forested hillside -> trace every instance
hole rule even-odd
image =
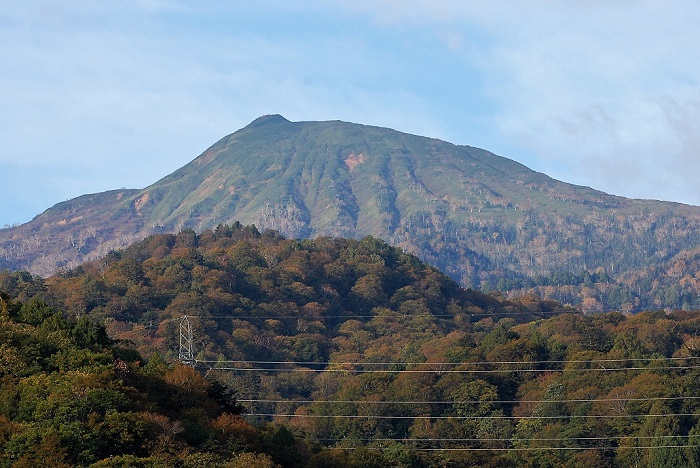
[[[287,466],[639,466],[658,467],[697,466],[700,461],[699,393],[700,313],[652,311],[633,315],[610,313],[585,316],[554,302],[526,295],[513,300],[459,288],[455,282],[419,260],[372,237],[357,239],[286,240],[276,233],[235,224],[196,234],[192,231],[154,236],[123,250],[45,280],[20,272],[0,273],[0,287],[15,300],[3,299],[3,330],[37,337],[36,347],[23,345],[35,339],[9,337],[1,349],[4,366],[1,414],[8,428],[0,443],[11,460],[36,460],[39,446],[66,462],[94,463],[106,457],[140,457],[139,464],[175,456],[222,465],[236,457],[256,456]],[[78,369],[89,373],[87,365],[99,368],[105,380],[128,400],[105,396],[112,406],[100,406],[81,391],[58,391],[38,397],[59,406],[86,401],[78,421],[91,431],[108,430],[107,418],[128,411],[148,436],[133,449],[128,434],[111,448],[95,448],[80,460],[63,425],[75,416],[67,409],[28,417],[18,411],[35,374],[55,378]],[[139,394],[151,389],[164,394],[180,391],[164,385],[182,373],[200,393],[173,402]],[[195,370],[177,364],[183,315],[193,327]],[[155,412],[184,432],[171,432],[165,448],[159,452],[157,424]],[[18,448],[32,424],[42,425],[45,432]],[[164,379],[144,388],[144,378]],[[111,433],[130,433],[127,423]],[[59,340],[61,347],[42,344],[44,340]],[[246,423],[234,416],[240,404]],[[108,339],[126,340],[115,348]],[[105,323],[106,334],[94,322]],[[143,358],[124,346],[134,346]]]
[[[200,358],[214,359],[222,353],[230,357],[246,352],[261,356],[273,354],[280,359],[325,361],[335,347],[332,343],[337,327],[351,319],[366,321],[376,316],[399,317],[422,317],[444,327],[456,317],[463,321],[512,317],[520,322],[568,310],[555,301],[543,301],[531,296],[511,301],[460,287],[453,280],[415,257],[370,236],[359,241],[337,238],[321,238],[314,240],[287,240],[274,231],[259,232],[255,227],[237,223],[232,226],[223,225],[198,235],[192,230],[152,236],[121,251],[112,251],[107,256],[45,280],[23,273],[6,272],[0,276],[0,285],[19,296],[38,294],[48,302],[74,316],[86,315],[107,323],[110,332],[134,339],[144,352],[171,352],[177,342],[177,321],[184,315],[192,316]],[[280,339],[275,335],[287,336],[284,346],[274,343]]]
[[[189,467],[220,466],[247,468],[251,466],[274,467],[273,458],[282,463],[297,460],[310,450],[308,443],[296,441],[284,427],[273,426],[257,429],[246,423],[239,414],[244,409],[237,405],[231,391],[218,381],[205,378],[191,368],[180,364],[168,365],[156,354],[145,363],[137,352],[114,342],[108,338],[104,328],[85,316],[74,321],[36,298],[23,303],[0,293],[0,466],[65,468],[77,466],[108,467]]]

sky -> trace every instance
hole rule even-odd
[[[27,222],[54,204],[87,193],[123,188],[144,188],[192,160],[217,141],[264,114],[280,114],[291,121],[340,120],[380,126],[489,150],[560,180],[627,197],[665,200],[700,205],[700,125],[700,3],[695,0],[526,0],[408,0],[188,1],[166,0],[122,0],[118,2],[26,0],[4,3],[0,11],[0,190],[0,227]]]

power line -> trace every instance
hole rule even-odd
[[[228,315],[224,316],[190,315],[186,315],[190,319],[204,319],[221,320],[225,319],[234,320],[248,320],[261,319],[265,320],[274,319],[322,320],[333,318],[360,319],[385,318],[427,318],[431,317],[440,318],[455,318],[460,315],[467,316],[483,316],[506,315],[518,316],[519,315],[527,316],[534,315],[558,315],[567,313],[581,315],[581,311],[558,311],[536,312],[495,312],[476,313],[442,314],[406,315],[402,314],[388,315],[325,315],[318,317],[306,317],[295,315],[275,315],[261,316],[257,315],[235,316]],[[114,337],[126,334],[142,329],[146,329],[150,326],[137,324],[130,330],[124,331],[114,335]],[[176,321],[180,321],[181,317],[161,320],[157,323],[159,324]],[[121,322],[124,323],[134,323],[132,322]]]
[[[211,367],[211,370],[247,372],[286,372],[319,373],[327,372],[334,373],[362,374],[371,373],[411,373],[420,374],[431,373],[478,374],[501,373],[523,372],[528,373],[548,373],[554,371],[551,369],[484,369],[480,370],[476,369],[412,369],[406,370],[378,369],[342,369],[328,368],[320,369],[298,368],[254,368],[232,367]],[[619,371],[642,370],[679,370],[700,369],[700,366],[660,366],[651,368],[647,367],[595,368],[571,369],[566,369],[567,372],[598,372]]]
[[[669,448],[700,448],[700,445],[660,445],[656,446],[601,446],[579,447],[512,447],[506,448],[500,447],[494,448],[472,447],[431,448],[411,448],[411,451],[506,451],[512,452],[553,450],[558,451],[581,450],[618,450],[635,449],[639,450]],[[386,450],[386,448],[372,447],[364,447],[360,448],[354,447],[343,447],[334,446],[325,448],[331,450],[337,449],[344,450]]]
[[[685,438],[698,437],[698,435],[668,435],[646,436],[618,435],[620,436],[594,437],[571,437],[549,438],[530,438],[526,439],[512,438],[511,439],[505,438],[354,438],[350,437],[346,438],[313,438],[309,437],[309,439],[327,442],[340,442],[344,441],[351,442],[386,442],[390,441],[395,442],[514,442],[523,443],[551,441],[587,441],[623,439],[658,439],[677,438],[681,439]]]
[[[467,312],[454,314],[404,314],[396,313],[389,315],[355,315],[351,314],[331,315],[324,315],[316,317],[307,317],[296,315],[271,315],[263,316],[257,315],[235,316],[227,316],[187,315],[191,318],[210,319],[230,319],[234,320],[239,319],[243,320],[262,319],[291,319],[314,320],[321,320],[329,318],[363,319],[382,318],[428,318],[432,317],[439,318],[455,318],[459,316],[522,316],[545,315],[554,315],[569,314],[582,315],[582,312],[578,310],[556,310],[558,311],[520,312],[500,312],[494,311],[478,313]],[[618,311],[606,311],[609,312],[620,312]],[[596,312],[600,314],[605,312]]]
[[[689,439],[698,435],[670,435],[644,436],[620,435],[618,436],[596,437],[574,437],[530,438],[526,439],[510,438],[396,438],[319,438],[306,437],[309,439],[324,442],[408,442],[415,443],[472,442],[528,443],[549,442],[561,442],[574,441],[581,442],[637,440],[668,439]],[[620,445],[566,447],[554,446],[506,447],[439,447],[435,448],[427,447],[410,447],[410,451],[519,451],[542,450],[588,450],[593,449],[598,450],[643,449],[672,448],[700,448],[700,445],[650,445],[640,446]],[[331,449],[355,450],[359,447],[335,446],[324,448]],[[385,450],[387,447],[361,447],[370,450]]]
[[[328,362],[306,361],[265,361],[243,360],[200,360],[188,359],[189,364],[195,366],[199,364],[216,364],[212,368],[218,370],[249,372],[319,372],[352,373],[459,373],[463,374],[474,373],[527,372],[550,372],[554,369],[444,369],[444,366],[473,365],[486,365],[490,366],[509,365],[528,365],[555,364],[559,365],[576,364],[596,364],[602,367],[565,370],[571,372],[646,370],[684,370],[700,368],[700,366],[672,366],[640,367],[605,367],[601,364],[645,361],[654,362],[690,360],[700,358],[696,356],[680,357],[602,359],[592,360],[551,360],[529,361],[477,361],[455,362]],[[304,365],[311,366],[315,365],[356,366],[395,366],[399,365],[432,366],[440,366],[440,369],[343,369],[327,368],[319,369],[297,368],[288,369],[270,368],[259,368],[225,367],[219,365],[224,363],[235,364],[282,365]],[[188,326],[190,316],[184,316],[179,319],[181,323],[180,354],[182,354],[182,320],[186,321]],[[160,323],[172,322],[177,319],[162,320]],[[132,333],[133,329],[114,336]],[[203,316],[192,316],[197,319]],[[191,328],[189,334],[191,338]]]
[[[494,310],[482,312],[459,312],[455,314],[403,314],[396,312],[384,315],[364,315],[344,314],[324,315],[316,317],[305,317],[297,315],[271,315],[267,316],[253,315],[234,316],[228,315],[220,316],[190,315],[189,318],[216,319],[303,319],[307,320],[311,319],[320,320],[327,318],[369,319],[374,318],[423,318],[427,317],[448,318],[455,318],[459,316],[504,316],[560,315],[564,314],[585,315],[581,310],[575,309],[561,309],[550,311],[526,311],[516,312],[496,311]],[[593,314],[621,313],[622,310],[612,309],[610,310],[595,310]],[[632,309],[638,312],[652,312],[658,309],[640,307]],[[697,311],[688,311],[691,312],[699,312]]]
[[[396,419],[400,420],[415,419],[441,419],[464,420],[474,419],[479,420],[511,420],[558,419],[624,419],[645,418],[660,417],[658,418],[689,416],[698,417],[697,413],[669,413],[661,414],[601,415],[569,415],[547,416],[509,416],[505,415],[487,416],[461,416],[451,415],[433,416],[419,415],[415,416],[375,415],[326,415],[304,414],[262,413],[248,413],[244,416],[273,417],[298,418],[322,419],[337,418],[360,419]]]
[[[420,318],[456,318],[459,316],[485,317],[494,316],[521,316],[544,315],[560,315],[565,314],[584,315],[580,310],[556,310],[554,311],[502,312],[494,311],[475,313],[468,312],[453,314],[433,314],[409,315],[396,313],[389,315],[356,315],[350,314],[328,315],[324,315],[316,317],[307,317],[296,315],[243,315],[239,316],[227,315],[222,316],[194,315],[188,315],[189,319],[236,320],[251,320],[260,319],[264,320],[277,319],[320,320],[337,318],[344,319],[359,319],[390,318],[394,319],[403,318],[407,319]],[[608,310],[604,311],[596,311],[595,314],[616,313],[621,312],[618,310]],[[181,320],[179,318],[161,320],[160,323],[175,321]],[[133,328],[146,328],[146,326],[137,325]],[[134,330],[119,333],[124,334],[129,333]]]
[[[676,397],[655,397],[631,398],[580,399],[542,400],[474,400],[452,401],[387,401],[365,400],[298,400],[250,399],[237,399],[236,401],[243,403],[273,403],[277,404],[284,403],[311,404],[315,403],[324,404],[375,404],[379,405],[384,404],[481,404],[485,403],[500,404],[520,404],[525,403],[529,404],[552,403],[591,403],[620,402],[647,401],[663,401],[686,400],[700,399],[700,396],[678,396]]]
[[[115,338],[129,334],[142,330],[146,330],[148,328],[144,325],[136,325],[130,330],[124,331],[114,334],[109,337],[114,338]]]
[[[456,318],[455,314],[436,314],[414,315],[324,315],[320,317],[287,316],[283,315],[269,316],[259,316],[255,315],[241,316],[216,316],[194,315],[188,315],[188,319],[237,320],[283,320],[290,319],[319,321],[327,319],[361,319],[384,318],[404,318],[408,319],[415,318]],[[559,315],[565,313],[569,313],[580,314],[580,312],[570,311],[565,312],[561,311],[551,311],[549,312],[497,312],[471,313],[457,314],[468,316],[492,316],[499,315],[516,316],[520,315],[524,316],[539,315]],[[148,329],[149,325],[141,325],[137,324],[130,330],[124,331],[111,336],[114,338],[129,334],[139,330]],[[179,318],[160,320],[158,324],[181,320]]]
[[[550,360],[528,361],[473,361],[451,362],[378,362],[366,361],[362,362],[306,361],[269,361],[247,360],[198,360],[197,362],[208,364],[209,363],[252,364],[263,364],[278,365],[283,364],[292,365],[351,365],[374,366],[385,365],[383,366],[400,365],[438,365],[442,366],[447,365],[451,366],[464,365],[522,365],[545,364],[589,364],[648,361],[672,361],[681,360],[700,359],[700,356],[690,356],[686,357],[659,357],[637,358],[602,359],[592,360]]]
[[[144,325],[138,324],[133,325],[132,330],[127,330],[111,335],[111,338],[114,338],[132,333],[142,330],[147,330],[153,327],[153,323],[151,320],[148,324]],[[157,322],[159,325],[164,323],[180,321],[183,317],[177,317],[179,318],[165,319],[161,320]],[[132,322],[120,322],[123,323],[134,323]],[[188,319],[193,317],[188,315]]]

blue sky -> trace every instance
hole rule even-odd
[[[696,1],[483,1],[453,0],[256,1],[220,1],[128,0],[117,2],[24,0],[4,4],[0,17],[0,225],[25,222],[56,203],[79,195],[124,187],[143,188],[192,160],[214,142],[264,114],[279,113],[291,120],[342,120],[381,126],[483,148],[515,160],[558,179],[629,197],[661,199],[699,205],[700,141],[700,4]]]

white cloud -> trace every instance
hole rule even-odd
[[[696,46],[700,41],[700,6],[694,1],[655,2],[593,1],[580,2],[514,1],[483,2],[454,0],[412,2],[407,9],[405,2],[387,1],[353,1],[347,9],[372,13],[378,25],[395,29],[415,27],[430,29],[461,59],[475,64],[483,73],[486,92],[498,108],[491,121],[501,135],[538,156],[524,163],[565,180],[590,185],[615,193],[638,197],[660,197],[700,204],[700,190],[696,189],[693,173],[700,165],[697,153],[698,134],[692,124],[698,108],[694,97],[700,95],[700,50]]]
[[[137,0],[126,3],[78,1],[30,1],[7,4],[0,13],[0,41],[11,46],[0,49],[0,162],[15,171],[13,178],[40,179],[42,170],[54,173],[67,164],[85,180],[85,185],[48,181],[56,186],[56,201],[90,191],[126,186],[141,187],[187,162],[215,140],[266,113],[281,113],[291,120],[350,120],[485,147],[564,180],[629,196],[665,198],[700,203],[693,175],[700,167],[696,152],[700,138],[694,125],[700,112],[700,48],[700,7],[693,1],[583,1],[579,2],[423,0],[409,2],[372,0],[241,3],[218,2],[206,4],[169,0]],[[0,197],[10,197],[0,186]]]

